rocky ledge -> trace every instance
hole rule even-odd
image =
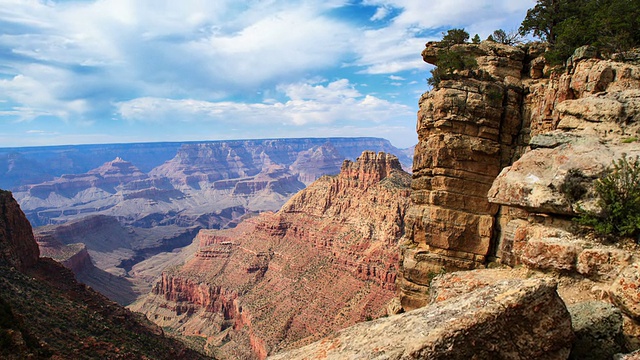
[[[570,315],[555,290],[555,282],[547,280],[531,279],[505,281],[439,302],[433,305],[406,313],[359,324],[341,331],[320,341],[299,349],[269,357],[273,360],[286,359],[464,359],[568,359],[573,337]]]

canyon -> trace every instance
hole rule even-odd
[[[545,44],[530,43],[512,47],[487,40],[477,44],[427,43],[422,55],[425,61],[438,66],[439,52],[450,51],[475,59],[475,65],[453,71],[420,98],[417,128],[419,142],[415,148],[412,176],[404,172],[398,157],[382,152],[363,151],[357,159],[342,161],[333,176],[319,176],[338,162],[334,146],[321,146],[296,153],[259,151],[244,152],[229,145],[188,144],[172,159],[145,171],[118,157],[77,176],[65,176],[23,189],[21,196],[34,203],[53,193],[99,198],[102,191],[124,195],[156,189],[171,200],[192,192],[203,198],[192,213],[152,216],[131,206],[120,214],[91,204],[91,217],[76,219],[82,206],[47,219],[63,223],[37,230],[38,250],[25,217],[4,191],[3,220],[13,230],[0,232],[5,288],[31,281],[63,277],[74,284],[71,273],[50,260],[38,258],[39,250],[81,273],[97,263],[106,274],[87,276],[98,285],[110,276],[122,278],[138,271],[152,290],[129,307],[196,350],[218,358],[329,359],[409,359],[528,358],[568,359],[637,358],[640,354],[640,246],[634,238],[603,239],[572,221],[584,209],[597,208],[595,182],[617,158],[640,156],[640,56],[635,52],[617,54],[603,60],[587,47],[578,49],[564,67],[553,67],[544,59]],[[219,201],[228,209],[238,209],[229,194],[241,197],[241,209],[230,216],[199,218],[204,202]],[[163,241],[151,231],[158,226],[175,232]],[[246,196],[266,190],[272,194],[254,203]],[[135,316],[112,303],[111,310],[130,320]],[[112,295],[126,300],[132,293],[114,291]],[[105,240],[103,233],[117,234],[117,239]],[[174,259],[158,267],[159,259]],[[19,323],[17,331],[25,334],[26,328]],[[116,351],[103,343],[102,351]]]
[[[398,259],[397,239],[402,235],[404,227],[403,219],[409,203],[410,175],[403,171],[397,157],[385,153],[363,152],[356,162],[344,161],[339,175],[322,177],[294,196],[276,213],[266,213],[244,220],[236,228],[221,230],[201,230],[197,236],[198,250],[184,265],[165,270],[151,293],[132,305],[131,309],[145,313],[149,319],[186,337],[198,336],[206,340],[203,350],[220,358],[262,358],[280,350],[300,346],[346,326],[384,315],[386,306],[393,299]]]
[[[76,281],[72,272],[58,263],[47,258],[40,258],[39,250],[26,217],[9,192],[0,191],[0,291],[0,337],[2,341],[0,348],[0,357],[7,359],[46,358],[84,358],[173,359],[180,358],[201,359],[205,357],[187,348],[178,341],[164,336],[162,330],[138,315],[117,305],[100,294]]]
[[[19,184],[12,192],[35,230],[37,240],[45,253],[74,269],[78,279],[125,306],[147,292],[165,267],[178,263],[192,252],[188,247],[182,255],[178,252],[191,244],[198,230],[234,227],[244,218],[266,211],[276,211],[292,196],[322,175],[337,174],[344,159],[353,159],[366,149],[398,153],[405,165],[411,162],[407,151],[395,148],[387,140],[375,138],[309,138],[299,139],[238,140],[195,143],[177,143],[102,145],[92,145],[40,148],[0,149],[0,166],[4,161],[6,170],[2,183],[8,186]],[[37,174],[21,170],[25,164],[43,173]],[[50,177],[45,182],[24,184],[42,177]],[[88,169],[82,173],[60,173],[64,171]],[[108,162],[97,163],[112,156]]]
[[[578,48],[565,67],[552,67],[544,57],[545,45],[535,42],[513,47],[486,40],[477,44],[448,45],[436,42],[427,43],[422,55],[425,61],[438,66],[439,53],[449,51],[474,60],[468,68],[454,70],[420,98],[417,128],[419,139],[414,158],[411,203],[405,218],[405,233],[399,244],[402,252],[396,285],[399,305],[385,318],[347,328],[302,348],[271,357],[275,359],[402,358],[464,359],[468,358],[559,359],[635,359],[640,356],[639,277],[640,247],[635,239],[615,238],[615,242],[594,235],[571,220],[582,211],[598,208],[595,182],[616,159],[640,156],[640,65],[637,52],[615,54],[607,59],[598,58],[590,47]],[[544,327],[550,323],[559,324],[553,329]],[[532,296],[527,300],[515,300],[521,296]],[[510,333],[498,335],[507,327]]]

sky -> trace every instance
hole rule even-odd
[[[82,144],[300,137],[371,136],[389,139],[396,147],[407,148],[418,142],[415,127],[419,96],[429,89],[426,80],[432,67],[422,61],[420,54],[426,41],[439,40],[448,28],[462,28],[484,39],[496,29],[516,30],[535,0],[247,0],[0,0],[0,147]]]

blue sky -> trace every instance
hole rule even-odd
[[[430,67],[419,57],[425,42],[439,39],[446,29],[463,26],[472,35],[477,33],[484,39],[496,29],[515,30],[536,0],[327,0],[323,1],[261,0],[120,0],[74,1],[0,0],[0,147],[97,143],[111,143],[289,137],[372,136],[388,138],[397,147],[408,147],[416,143],[415,124],[418,98],[428,89],[426,81]]]

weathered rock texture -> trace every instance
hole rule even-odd
[[[625,352],[622,315],[619,309],[612,305],[604,302],[589,301],[576,304],[568,307],[572,320],[572,325],[576,338],[571,354],[570,359],[581,360],[588,360],[611,359],[616,354]]]
[[[179,358],[200,359],[204,357],[174,340],[164,337],[161,329],[143,321],[133,313],[115,304],[89,288],[76,282],[72,273],[51,259],[38,259],[38,247],[27,219],[9,192],[0,191],[0,286],[0,337],[2,341],[0,348],[0,359],[13,359],[49,358],[58,359],[108,358],[139,359],[174,359]]]
[[[477,68],[454,71],[450,79],[443,80],[432,90],[421,97],[418,118],[419,143],[415,151],[412,188],[412,205],[407,213],[405,237],[402,242],[403,257],[397,284],[402,307],[409,310],[427,304],[429,282],[438,272],[482,267],[493,261],[511,266],[522,265],[538,270],[581,275],[595,281],[609,283],[638,258],[634,251],[599,244],[572,234],[570,218],[580,208],[593,210],[596,203],[593,182],[616,158],[640,155],[640,68],[634,64],[575,56],[566,71],[551,72],[542,55],[544,48],[536,43],[514,48],[484,41],[480,44],[453,45],[452,49],[477,60]],[[428,43],[423,53],[424,60],[433,64],[442,49],[438,43]]]
[[[390,317],[359,324],[341,331],[320,341],[299,349],[274,356],[269,359],[467,359],[568,359],[573,336],[569,314],[555,290],[555,283],[538,279],[505,281],[426,307]]]
[[[0,258],[6,265],[15,267],[19,270],[24,270],[32,266],[38,261],[39,255],[38,245],[33,240],[33,233],[30,225],[24,214],[10,192],[6,191],[0,190]]]
[[[419,142],[415,149],[412,189],[412,205],[406,217],[406,237],[403,249],[403,263],[398,285],[403,306],[408,309],[423,306],[431,273],[446,269],[470,269],[484,263],[491,254],[495,217],[499,207],[488,202],[486,195],[495,178],[510,161],[522,121],[521,107],[524,89],[519,85],[525,53],[522,49],[486,42],[481,44],[460,46],[456,48],[477,59],[478,69],[458,74],[455,80],[443,80],[436,88],[420,97],[417,129]],[[437,52],[443,49],[430,42],[423,53],[424,60],[434,64]]]
[[[243,221],[236,229],[218,230],[203,230],[198,234],[199,248],[194,257],[183,266],[164,273],[151,294],[133,305],[132,309],[143,312],[154,322],[186,336],[198,335],[207,339],[205,347],[224,358],[261,358],[280,350],[303,345],[357,322],[383,315],[387,304],[394,296],[394,285],[398,261],[397,241],[404,229],[403,219],[409,202],[410,175],[404,172],[395,156],[382,153],[364,152],[356,162],[344,161],[339,175],[322,177],[292,198],[276,213],[268,213]]]

